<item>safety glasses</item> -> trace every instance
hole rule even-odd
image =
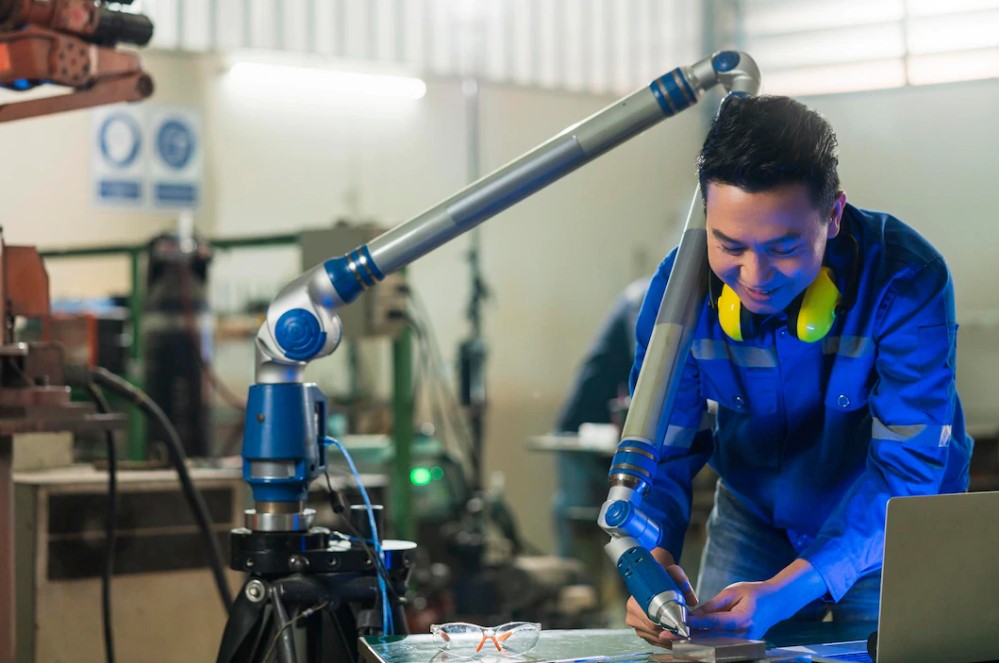
[[[540,636],[541,624],[526,622],[510,622],[494,627],[482,627],[474,624],[461,622],[432,625],[430,630],[435,644],[440,650],[462,656],[471,656],[479,653],[496,651],[514,654],[523,654],[535,647]]]

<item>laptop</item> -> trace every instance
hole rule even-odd
[[[878,631],[873,644],[876,663],[979,663],[999,660],[999,491],[892,498],[888,501]],[[783,652],[809,653],[814,662],[871,661],[866,640],[778,649]]]

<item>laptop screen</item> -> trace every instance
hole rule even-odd
[[[999,659],[999,492],[972,493],[891,498],[888,502],[876,657],[877,663],[978,663]],[[808,653],[814,661],[871,661],[865,641],[786,648],[778,651]]]

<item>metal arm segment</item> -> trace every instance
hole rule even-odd
[[[663,444],[684,446],[697,431],[668,426],[662,440],[657,437],[660,420],[671,412],[688,355],[694,329],[706,294],[707,284],[706,220],[705,209],[700,200],[700,191],[696,189],[673,267],[665,290],[619,443],[609,474],[609,492],[597,522],[612,538],[604,549],[617,566],[631,593],[645,610],[652,621],[683,637],[690,636],[686,621],[686,605],[682,592],[648,551],[662,544],[662,526],[641,511],[641,505],[655,478]],[[741,76],[729,95],[757,94],[760,89],[760,78],[757,70],[754,76]]]
[[[693,329],[706,293],[707,271],[705,217],[698,188],[694,195],[675,261],[661,304],[609,476],[610,490],[597,522],[612,538],[604,549],[617,566],[631,593],[645,610],[652,621],[684,637],[690,635],[686,625],[686,605],[682,592],[648,551],[662,544],[662,526],[641,510],[642,499],[652,485],[660,456],[661,443],[656,434],[662,415],[671,411],[689,349]],[[695,432],[666,429],[666,439]]]
[[[721,51],[690,66],[678,68],[560,134],[526,154],[472,184],[446,200],[353,251],[317,266],[288,285],[268,308],[267,319],[257,337],[257,383],[300,382],[304,363],[332,353],[339,342],[342,330],[332,316],[335,309],[354,300],[360,292],[422,256],[662,120],[696,103],[704,91],[720,84],[729,92],[753,91],[758,86],[759,72],[751,58],[735,51]]]

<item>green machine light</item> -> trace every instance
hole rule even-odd
[[[431,470],[425,467],[414,467],[410,473],[410,480],[413,485],[422,486],[429,484],[432,479]]]

